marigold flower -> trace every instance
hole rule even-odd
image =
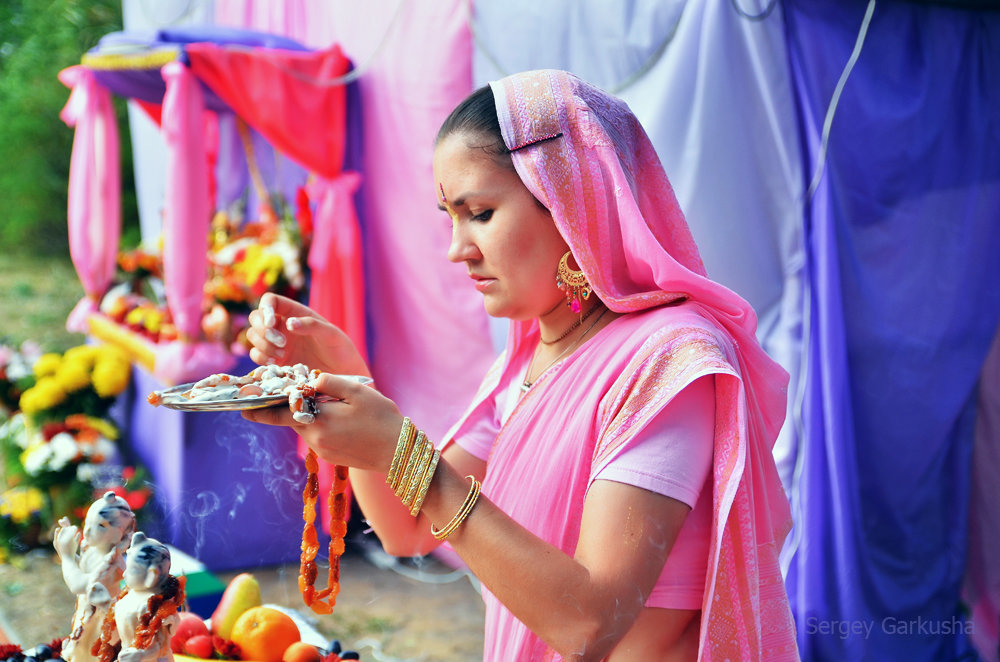
[[[40,379],[44,377],[50,376],[55,374],[63,360],[62,354],[54,353],[45,353],[37,360],[33,367],[33,371],[36,379]]]
[[[63,391],[67,393],[73,393],[89,386],[91,381],[89,367],[85,360],[77,359],[70,361],[64,361],[54,376],[54,378],[59,384]]]
[[[125,390],[129,382],[130,376],[130,364],[113,361],[102,361],[96,365],[92,374],[93,386],[98,395],[103,398],[108,398],[116,396]]]
[[[0,517],[9,517],[14,523],[21,524],[27,521],[41,510],[44,504],[44,497],[39,489],[32,487],[19,487],[7,490],[0,495]]]
[[[63,358],[63,363],[78,363],[85,367],[88,371],[92,368],[97,359],[99,352],[98,347],[91,345],[80,345],[71,348],[64,353]]]
[[[32,387],[26,390],[21,396],[20,405],[23,412],[27,414],[32,414],[54,408],[66,400],[67,394],[57,379],[51,376],[42,378]]]

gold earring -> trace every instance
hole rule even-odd
[[[560,260],[558,265],[556,283],[557,287],[565,293],[567,298],[567,304],[573,312],[579,314],[582,309],[582,301],[588,299],[592,290],[591,286],[582,270],[576,270],[569,266],[568,262],[571,252],[567,251]]]

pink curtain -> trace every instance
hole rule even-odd
[[[79,65],[62,70],[58,76],[60,81],[73,91],[59,118],[75,130],[68,188],[68,230],[71,257],[86,295],[73,310],[67,320],[67,330],[83,333],[87,331],[87,316],[96,311],[100,300],[111,283],[114,276],[121,229],[121,204],[119,138],[110,93],[97,83],[92,72]]]
[[[154,374],[165,383],[184,382],[226,369],[235,361],[222,345],[200,342],[202,309],[207,268],[208,235],[211,215],[208,167],[205,136],[206,113],[200,84],[189,69],[177,61],[163,66],[162,74],[167,86],[163,102],[162,129],[168,151],[167,175],[163,225],[164,282],[168,306],[179,333],[179,340],[157,347]]]
[[[354,195],[361,183],[361,176],[354,172],[345,172],[335,179],[318,178],[307,186],[308,195],[316,204],[314,235],[308,258],[308,263],[312,273],[309,304],[329,320],[343,329],[356,345],[363,356],[367,356],[364,310],[363,264],[361,238],[353,201]]]

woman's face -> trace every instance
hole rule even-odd
[[[434,169],[439,205],[452,215],[452,239],[447,258],[454,262],[464,262],[477,290],[483,294],[486,311],[492,316],[523,320],[539,317],[556,308],[565,297],[554,283],[559,258],[568,250],[548,211],[539,205],[514,171],[481,149],[471,146],[466,134],[452,134],[441,141],[435,149]]]

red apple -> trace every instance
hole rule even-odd
[[[184,652],[186,642],[191,638],[202,635],[210,635],[210,631],[202,618],[192,612],[182,612],[178,614],[179,620],[170,641],[170,645],[172,652],[180,654]],[[211,644],[210,636],[209,638],[209,644]]]
[[[214,650],[211,634],[200,634],[191,637],[184,643],[184,654],[194,657],[206,659],[211,658]]]

